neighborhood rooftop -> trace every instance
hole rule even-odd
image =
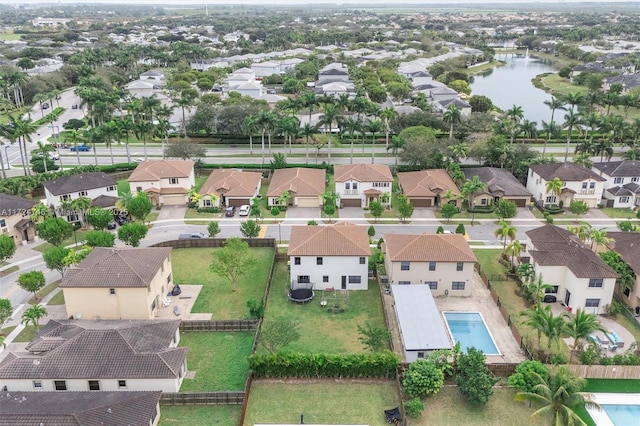
[[[389,166],[381,164],[374,164],[358,163],[360,164],[342,165],[334,165],[334,174],[335,182],[342,182],[350,180],[355,180],[361,182],[392,182],[393,178]]]
[[[320,226],[292,226],[288,252],[288,256],[369,256],[371,251],[366,227],[346,222],[342,222],[334,225]]]
[[[251,197],[255,195],[256,189],[261,181],[262,175],[260,172],[251,172],[229,169],[217,169],[211,173],[200,190],[200,195],[218,195],[223,194],[227,197],[236,197],[240,196]]]
[[[552,180],[557,177],[563,182],[572,181],[581,181],[589,179],[596,181],[605,181],[605,179],[593,171],[583,166],[572,163],[548,163],[546,164],[532,164],[529,166],[531,170],[547,181]]]
[[[507,196],[531,196],[531,194],[508,170],[494,167],[476,167],[474,168],[466,168],[462,169],[466,179],[471,179],[476,176],[484,183],[487,185],[487,189],[493,194],[498,193],[502,193]]]
[[[594,168],[612,177],[636,177],[640,176],[640,161],[636,160],[622,160],[624,161],[601,162],[592,164]]]
[[[53,195],[61,195],[92,189],[101,188],[109,186],[116,186],[117,182],[110,176],[102,172],[95,172],[91,173],[75,174],[73,175],[63,176],[56,179],[43,182],[43,186]]]
[[[14,214],[21,212],[25,212],[32,208],[34,205],[39,204],[37,200],[23,198],[3,193],[0,193],[0,216],[10,216]]]
[[[145,160],[139,164],[128,179],[128,182],[147,181],[156,181],[160,179],[176,178],[185,177],[189,177],[193,169],[194,162],[189,160]]]
[[[403,261],[426,262],[430,261],[441,262],[477,262],[477,258],[462,235],[456,234],[434,234],[424,233],[419,235],[407,234],[385,234],[385,252],[391,261]]]
[[[276,169],[272,177],[267,195],[270,197],[276,197],[282,195],[283,191],[289,191],[296,196],[317,196],[325,192],[325,169],[290,168],[288,169]]]

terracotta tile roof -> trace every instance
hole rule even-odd
[[[39,202],[36,200],[23,198],[3,193],[0,193],[0,217],[4,217],[11,216],[14,214],[21,214],[31,208]]]
[[[596,181],[604,181],[606,180],[593,171],[583,166],[573,163],[550,163],[546,164],[532,164],[528,167],[542,178],[548,181],[552,180],[557,177],[564,182],[571,181],[583,181],[589,179]]]
[[[444,194],[451,189],[454,195],[459,196],[460,191],[444,169],[431,169],[420,171],[398,173],[399,184],[406,197],[434,197],[439,194]]]
[[[188,178],[193,170],[194,162],[189,160],[147,160],[142,162],[141,162],[127,180],[128,182],[147,181],[158,181],[163,178]]]
[[[640,276],[640,233],[636,232],[607,232],[607,237],[613,239],[607,246],[618,254],[624,262],[626,262],[637,275]]]
[[[481,182],[485,183],[491,194],[502,193],[505,197],[514,196],[523,196],[530,197],[531,193],[507,170],[493,167],[476,167],[472,168],[466,168],[462,169],[466,179],[471,179],[477,175]]]
[[[215,195],[219,197],[223,195],[230,197],[252,197],[256,195],[256,191],[261,181],[263,175],[259,172],[249,172],[230,169],[216,169],[210,174],[200,191],[200,195]]]
[[[71,391],[59,392],[25,392],[13,391],[0,393],[0,426],[24,426],[41,425],[74,426],[94,425],[113,426],[127,425],[134,426],[147,426],[156,412],[162,391],[139,392],[117,391],[108,391],[77,392]]]
[[[170,256],[171,248],[167,247],[161,248],[104,248],[96,247],[77,267],[69,268],[59,286],[63,288],[68,287],[72,288],[79,287],[147,287],[150,282],[160,269],[166,258]]]
[[[320,226],[292,226],[288,251],[288,256],[369,256],[371,252],[369,244],[369,238],[367,232],[367,227],[346,222],[341,222],[334,225]]]
[[[43,182],[43,186],[53,195],[60,195],[87,190],[112,186],[116,186],[117,182],[110,176],[102,172],[96,172],[92,173],[87,173],[64,176],[56,179]]]
[[[360,164],[340,165],[334,165],[334,176],[335,182],[344,182],[350,180],[354,180],[360,182],[393,182],[393,177],[388,165],[359,163]]]
[[[170,379],[177,378],[186,358],[188,348],[175,348],[169,347],[180,325],[180,320],[163,320],[156,319],[130,321],[50,320],[40,331],[36,337],[26,348],[27,352],[11,352],[0,364],[0,379]],[[53,344],[47,345],[50,340]]]
[[[594,163],[592,167],[612,177],[636,177],[640,176],[640,161],[636,160],[621,160],[623,161],[604,162]]]
[[[384,234],[386,256],[393,262],[405,261],[422,262],[477,262],[477,258],[462,235],[456,234],[432,234],[424,233],[419,235],[409,234]]]
[[[546,225],[526,232],[531,244],[531,249],[527,252],[540,266],[565,266],[577,277],[582,278],[617,278],[615,271],[610,267],[596,254],[590,249],[585,247],[579,239],[569,231],[553,225]]]
[[[186,195],[189,191],[190,190],[182,187],[164,187],[160,189],[159,193],[163,195],[178,194],[184,194]]]
[[[295,197],[307,197],[318,196],[325,192],[325,177],[326,173],[324,169],[294,168],[277,169],[272,176],[267,195],[271,197],[280,196],[285,190],[290,191]]]

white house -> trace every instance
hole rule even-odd
[[[47,204],[57,210],[59,210],[63,202],[70,202],[81,197],[89,198],[93,200],[101,196],[117,197],[117,182],[110,176],[102,172],[94,172],[64,176],[43,183]],[[71,222],[78,221],[77,212],[63,212],[60,216]]]
[[[292,226],[287,255],[290,257],[290,275],[293,282],[301,284],[313,284],[313,289],[323,289],[330,288],[346,290],[366,290],[368,286],[368,259],[371,253],[367,231],[367,227],[344,222],[333,225],[321,226]]]
[[[553,225],[546,225],[526,232],[529,239],[527,246],[527,255],[537,277],[541,275],[544,282],[553,286],[549,294],[556,295],[562,303],[573,311],[581,309],[589,313],[600,314],[606,313],[608,307],[611,303],[618,274],[610,267],[594,252],[588,248],[571,232]]]
[[[604,185],[603,202],[607,207],[622,208],[634,208],[640,205],[640,161],[634,160],[623,160],[608,162],[594,163],[592,169],[602,177],[606,179]]]
[[[350,82],[350,77],[348,68],[345,64],[339,63],[332,63],[329,64],[319,71],[318,80],[318,84],[324,84],[324,83],[340,81],[345,82]]]
[[[368,207],[370,202],[374,201],[383,202],[384,205],[390,205],[393,180],[389,165],[360,163],[359,164],[339,165],[334,166],[335,191],[339,198],[336,202],[346,207]]]
[[[194,162],[187,160],[145,160],[138,165],[128,179],[130,189],[132,194],[143,191],[148,193],[149,197],[154,205],[184,205],[187,201],[187,195],[190,189],[195,185]]]
[[[240,206],[245,205],[251,205],[253,200],[259,193],[261,185],[262,175],[260,172],[250,172],[233,169],[215,169],[209,176],[201,188],[200,193],[201,198],[199,202],[200,207]]]
[[[251,68],[255,73],[255,77],[263,77],[270,76],[274,74],[280,74],[280,63],[271,61],[264,61],[266,62],[252,63]]]
[[[527,182],[527,190],[531,193],[538,204],[542,206],[549,204],[559,204],[561,200],[567,209],[571,201],[580,200],[585,202],[591,207],[596,207],[600,202],[603,192],[606,179],[586,167],[572,163],[551,163],[547,164],[533,164],[529,166],[529,170]],[[557,177],[563,182],[560,196],[546,190],[547,183]]]
[[[229,84],[228,92],[237,92],[244,96],[248,96],[254,98],[258,98],[264,94],[264,88],[261,83],[248,81],[237,84]]]

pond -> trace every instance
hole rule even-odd
[[[524,54],[496,54],[495,59],[505,61],[507,65],[489,70],[482,74],[475,75],[473,83],[471,83],[472,95],[483,95],[489,97],[495,105],[504,110],[508,109],[515,105],[521,106],[523,110],[525,119],[537,122],[538,128],[542,127],[542,120],[549,122],[551,114],[550,110],[543,102],[551,99],[551,95],[533,86],[531,80],[536,76],[543,73],[556,71],[549,62],[534,58]],[[556,111],[556,115],[560,115],[560,111]]]

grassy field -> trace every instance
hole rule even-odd
[[[250,394],[244,425],[252,425],[259,423],[294,424],[300,423],[300,413],[304,414],[304,422],[310,424],[366,424],[372,426],[382,426],[387,424],[382,410],[398,406],[400,402],[394,383],[390,381],[373,381],[361,382],[337,381],[310,383],[306,381],[283,383],[274,383],[254,381]]]
[[[34,338],[36,334],[36,328],[32,325],[28,325],[19,333],[13,341],[14,342],[31,342]],[[41,327],[44,324],[40,324]]]
[[[35,296],[32,296],[28,302],[29,304],[34,305],[41,302],[43,298],[49,294],[57,288],[59,283],[60,283],[60,280],[56,281],[47,285],[39,291],[37,292]]]
[[[600,210],[609,217],[612,218],[632,219],[632,220],[636,218],[636,212],[633,211],[627,208],[602,208],[598,210]]]
[[[248,273],[242,276],[239,281],[237,291],[233,292],[229,281],[209,271],[209,266],[211,262],[213,249],[203,248],[195,249],[178,249],[172,251],[172,259],[174,279],[175,284],[198,284],[203,286],[192,312],[197,313],[213,313],[213,319],[240,319],[248,316],[248,310],[245,303],[250,299],[262,300],[266,286],[266,282],[271,265],[273,250],[268,248],[257,248],[251,249],[253,256],[259,263]]]
[[[63,291],[59,291],[57,294],[52,297],[48,303],[48,305],[64,305],[65,302],[64,295]]]
[[[557,95],[559,94],[564,95],[571,93],[580,93],[584,95],[588,92],[587,86],[578,86],[573,84],[568,80],[559,76],[557,73],[555,73],[543,77],[541,80],[543,84],[548,90]]]
[[[194,379],[185,378],[181,387],[180,392],[203,391],[243,391],[249,368],[247,358],[250,354],[254,338],[254,334],[250,332],[206,332],[190,333],[186,332],[181,334],[180,346],[189,348],[187,359],[188,370],[197,372]]]
[[[89,231],[83,230],[75,231],[75,237],[73,232],[71,237],[63,241],[61,244],[62,247],[66,247],[72,245],[76,243],[82,243],[86,238],[86,233]],[[48,242],[44,242],[44,243],[37,246],[32,249],[40,252],[43,252],[54,246]]]
[[[348,295],[349,300],[344,313],[331,313],[321,307],[320,302],[322,291],[316,291],[316,298],[311,302],[304,305],[294,304],[288,300],[289,276],[284,262],[277,262],[264,320],[265,324],[279,316],[283,316],[299,322],[301,338],[287,347],[293,351],[308,352],[349,353],[363,352],[364,348],[358,339],[357,325],[364,325],[366,321],[378,326],[384,327],[384,320],[379,292],[374,283],[370,282],[368,291],[350,291]],[[340,299],[336,301],[333,294],[327,293],[327,301],[329,305],[340,304],[345,305],[344,300]]]
[[[242,405],[212,405],[208,406],[161,406],[161,416],[159,422],[159,426],[207,425],[226,426],[237,426],[240,420]]]

